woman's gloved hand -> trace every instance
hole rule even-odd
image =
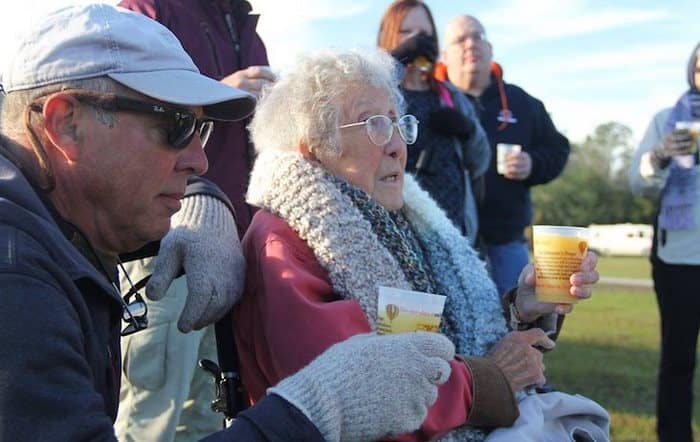
[[[279,395],[303,412],[328,441],[357,441],[376,440],[391,434],[405,433],[419,428],[426,416],[428,407],[436,401],[438,392],[436,388],[450,377],[451,367],[448,362],[454,358],[455,347],[445,336],[436,333],[417,332],[403,334],[380,336],[370,334],[358,335],[332,346],[299,372],[287,378],[267,392]]]
[[[673,156],[692,154],[696,147],[696,143],[694,139],[687,129],[676,129],[666,134],[656,146],[652,149],[652,162],[661,169],[667,168]]]
[[[467,140],[474,132],[475,128],[475,123],[459,111],[455,109],[447,107],[442,107],[434,111],[429,114],[427,125],[435,132],[452,137],[456,137],[463,141]]]

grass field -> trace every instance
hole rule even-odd
[[[599,257],[598,270],[602,276],[641,279],[647,279],[651,278],[651,267],[647,257]]]
[[[594,399],[606,408],[611,416],[611,433],[614,441],[656,441],[654,410],[657,366],[659,355],[659,319],[654,294],[651,290],[637,291],[606,287],[596,291],[593,299],[577,305],[574,312],[567,318],[556,349],[545,357],[548,380],[562,391],[579,393]],[[646,258],[604,258],[600,259],[599,270],[604,276],[649,279],[649,267]],[[700,374],[697,370],[695,383],[694,434],[696,440],[700,440]]]

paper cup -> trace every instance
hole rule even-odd
[[[532,237],[536,276],[536,298],[539,302],[560,303],[565,303],[569,304],[578,302],[578,298],[570,294],[570,276],[580,270],[581,263],[588,247],[588,229],[579,227],[555,226],[533,226]]]
[[[519,144],[498,143],[496,147],[497,159],[497,173],[503,175],[505,174],[506,168],[506,159],[508,155],[512,152],[520,152],[522,148]]]
[[[700,142],[700,121],[678,121],[674,124],[676,129],[687,129],[688,131],[695,141],[694,147],[692,150],[693,154],[673,156],[673,161],[677,163],[680,167],[688,169],[695,167],[695,157],[694,153],[698,150],[698,145]]]
[[[438,332],[442,313],[446,297],[439,295],[380,286],[378,301],[378,322],[377,333],[382,334],[391,334],[421,331]]]

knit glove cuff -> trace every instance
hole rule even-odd
[[[427,409],[437,398],[437,386],[447,380],[451,371],[448,361],[454,357],[454,347],[448,339],[439,334],[419,332],[408,334],[385,336],[359,335],[333,346],[295,375],[285,380],[267,392],[279,395],[302,411],[328,441],[354,441],[375,440],[390,434],[397,434],[415,430],[421,425],[427,414]]]
[[[315,425],[326,441],[332,442],[340,440],[342,417],[340,413],[341,405],[337,403],[338,397],[333,391],[328,376],[328,370],[320,369],[303,370],[293,376],[286,378],[276,386],[267,390],[267,394],[275,394],[281,397],[296,407]],[[313,376],[309,375],[309,371],[313,372]]]
[[[149,299],[156,301],[164,297],[170,284],[184,268],[187,279],[188,293],[185,305],[178,321],[178,328],[183,332],[199,329],[215,322],[228,312],[241,296],[244,284],[245,264],[233,216],[224,203],[210,196],[198,194],[183,199],[181,208],[171,219],[171,229],[161,242],[153,274],[146,288],[146,293]]]

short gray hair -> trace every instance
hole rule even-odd
[[[256,109],[254,118],[249,126],[256,151],[270,150],[296,151],[302,140],[315,155],[340,156],[340,137],[338,128],[341,116],[342,99],[359,87],[370,86],[386,90],[399,114],[403,113],[404,103],[398,87],[400,80],[399,69],[393,58],[381,49],[374,48],[365,50],[329,50],[300,56],[293,70],[283,76],[272,86],[264,91]]]
[[[126,90],[126,88],[108,77],[96,77],[91,79],[76,80],[23,90],[13,91],[2,97],[0,108],[0,131],[5,139],[4,148],[17,164],[34,184],[48,192],[52,191],[54,186],[53,171],[44,150],[43,144],[45,140],[35,128],[40,120],[36,115],[32,120],[34,131],[38,138],[39,145],[34,145],[32,134],[27,133],[25,116],[28,108],[35,100],[63,90],[74,89],[83,89],[98,92],[112,93]],[[106,125],[114,124],[115,117],[113,113],[95,107],[96,119]],[[24,136],[34,146],[28,146],[21,142]]]

